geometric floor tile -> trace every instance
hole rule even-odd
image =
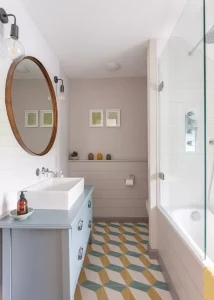
[[[156,300],[172,300],[171,296],[157,260],[149,259],[147,252],[148,234],[148,224],[144,223],[121,223],[97,222],[93,224],[93,242],[91,246],[88,246],[84,264],[79,278],[79,282],[77,286],[74,300],[147,300],[151,299]]]

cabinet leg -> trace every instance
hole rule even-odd
[[[89,238],[89,243],[88,241],[89,245],[92,245],[92,232],[91,230]]]

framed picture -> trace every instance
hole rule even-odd
[[[38,127],[38,110],[25,110],[25,127]]]
[[[93,109],[95,110],[90,110],[89,113],[89,126],[92,127],[103,127],[103,110],[101,109]]]
[[[106,112],[106,126],[109,127],[120,127],[120,109],[107,109]]]
[[[40,113],[40,127],[53,127],[53,111],[51,110],[41,110]]]

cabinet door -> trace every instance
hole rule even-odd
[[[72,226],[71,237],[71,250],[70,248],[71,254],[71,290],[75,290],[78,279],[84,260],[87,248],[89,237],[92,228],[92,199],[88,199],[90,200],[86,200],[81,209],[79,213],[77,218]]]
[[[84,236],[85,218],[84,209],[82,209],[76,221],[72,226],[71,237],[71,247],[70,251],[71,275],[71,290],[75,288],[78,280],[79,274],[80,273],[84,258],[85,248]]]
[[[86,209],[86,225],[87,223],[86,230],[86,236],[87,242],[88,242],[90,234],[92,230],[93,223],[92,214],[92,199],[91,197],[90,201],[88,201]]]

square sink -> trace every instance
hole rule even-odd
[[[42,181],[25,189],[26,191],[25,196],[28,202],[28,206],[37,209],[44,209],[65,210],[69,210],[83,192],[84,190],[84,178],[50,178]]]

